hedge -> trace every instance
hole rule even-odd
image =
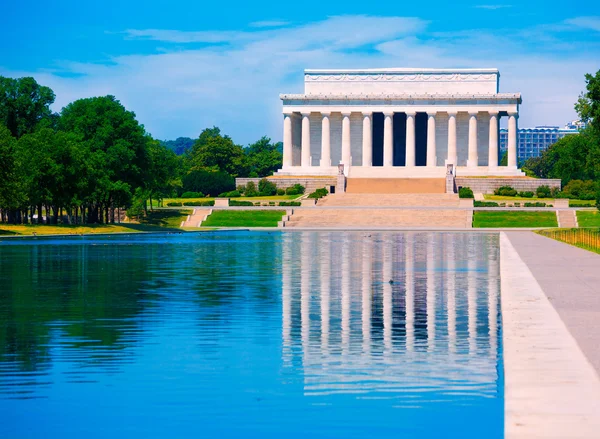
[[[184,201],[183,206],[195,207],[204,206],[214,206],[215,203],[214,200],[209,200],[211,201],[195,201],[185,202]]]
[[[499,204],[495,202],[481,201],[474,201],[474,207],[499,207]]]
[[[252,202],[243,200],[229,200],[229,206],[253,206],[254,204]]]

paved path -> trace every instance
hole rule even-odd
[[[600,375],[600,255],[530,232],[505,232],[511,243],[523,261],[529,268],[563,321],[595,369]]]

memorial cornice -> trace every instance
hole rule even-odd
[[[461,101],[486,100],[493,102],[511,100],[521,104],[522,99],[520,93],[471,94],[389,94],[385,93],[379,94],[325,94],[316,93],[314,94],[280,94],[280,99],[286,101],[288,100],[309,102],[314,101],[376,101],[389,101],[387,100],[399,101]]]

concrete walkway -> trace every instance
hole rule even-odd
[[[522,260],[528,267],[534,276],[583,352],[594,367],[597,373],[600,374],[600,255],[530,232],[507,232],[506,235]]]

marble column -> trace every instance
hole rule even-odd
[[[405,167],[414,167],[416,164],[416,150],[415,127],[415,122],[416,112],[406,112],[406,144]]]
[[[488,163],[488,167],[493,169],[498,167],[498,157],[499,153],[498,144],[498,128],[499,124],[498,117],[498,112],[490,112],[489,131],[489,140]]]
[[[478,167],[478,146],[477,123],[477,113],[475,112],[473,113],[469,113],[469,126],[468,149],[468,155],[467,166],[473,168]]]
[[[292,115],[293,114],[289,113],[284,114],[283,135],[283,169],[288,168],[292,166],[293,153],[293,149],[292,128]]]
[[[517,123],[518,113],[514,112],[509,113],[508,128],[508,168],[517,168],[517,156],[518,134]]]
[[[452,164],[457,165],[457,142],[456,121],[456,117],[458,113],[454,112],[449,113],[448,126],[448,154],[446,164]]]
[[[351,149],[350,126],[350,113],[342,113],[342,162],[344,165],[346,176],[348,170],[351,165]]]
[[[384,112],[384,136],[383,167],[393,167],[393,112]]]
[[[372,166],[372,128],[371,123],[372,113],[363,113],[363,130],[362,153],[362,167],[368,167]]]
[[[322,112],[322,134],[321,153],[320,168],[326,168],[331,166],[331,156],[330,133],[330,113]]]
[[[301,164],[302,168],[311,166],[310,135],[310,113],[302,113],[302,128],[301,151]]]
[[[436,126],[435,113],[428,113],[427,138],[427,163],[426,163],[428,167],[433,167],[437,166],[436,138]]]

